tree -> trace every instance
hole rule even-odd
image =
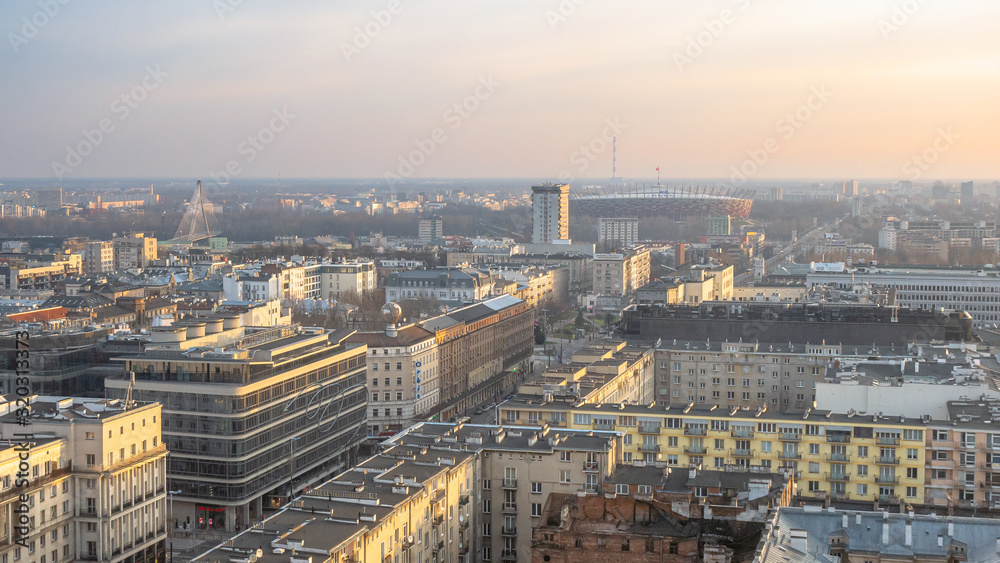
[[[544,345],[546,341],[546,335],[541,325],[535,325],[534,334],[534,340],[536,345]]]
[[[381,314],[381,309],[385,302],[383,290],[368,291],[359,293],[355,290],[350,290],[341,295],[341,301],[354,307],[350,314],[350,327],[364,331],[382,330],[386,324]]]
[[[576,318],[574,324],[577,329],[582,329],[586,325],[586,321],[582,312],[583,311],[579,311]]]

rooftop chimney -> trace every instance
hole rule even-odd
[[[908,547],[912,547],[913,543],[912,530],[912,523],[908,518],[905,524],[905,533],[904,544]]]

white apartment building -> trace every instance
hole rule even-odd
[[[599,218],[598,223],[598,232],[599,242],[604,243],[610,243],[622,247],[628,247],[634,245],[638,240],[638,219],[633,217],[631,218]]]
[[[569,241],[568,229],[569,215],[569,184],[549,184],[532,186],[532,212],[533,222],[532,243],[539,244],[551,244],[555,241]]]
[[[347,293],[354,293],[361,294],[373,291],[377,288],[377,277],[374,261],[370,260],[354,260],[331,264],[319,264],[320,286],[320,292],[319,297],[323,299],[340,299]]]
[[[30,440],[19,439],[26,428],[18,423],[17,414],[10,413],[0,417],[0,433],[5,441],[0,446],[0,561],[50,563],[69,561],[99,561],[128,563],[166,561],[166,541],[169,517],[166,489],[166,449],[160,438],[161,406],[157,403],[138,403],[126,405],[122,400],[36,396],[31,398]],[[17,527],[15,510],[20,510],[24,495],[30,519],[26,538]],[[17,478],[25,441],[30,442],[27,462],[30,468],[25,487]]]

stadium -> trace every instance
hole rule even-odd
[[[658,185],[652,186],[627,187],[616,189],[587,187],[570,195],[570,214],[603,217],[667,218],[677,220],[715,215],[726,215],[745,218],[749,215],[752,204],[753,190],[736,188],[705,186],[691,186],[669,187]]]

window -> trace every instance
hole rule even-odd
[[[484,499],[483,502],[482,509],[483,514],[487,514],[491,513],[491,499]]]
[[[868,456],[868,446],[858,446],[858,452],[857,454],[859,458],[867,458]]]
[[[723,439],[715,439],[714,442],[714,449],[717,450],[724,450],[725,448],[725,440]]]
[[[809,444],[809,454],[812,455],[817,455],[820,453],[819,450],[819,444]]]
[[[809,472],[812,473],[818,473],[819,471],[819,463],[817,462],[809,462]]]
[[[917,479],[918,477],[918,468],[914,467],[910,467],[906,469],[907,473],[906,474],[908,479]]]
[[[542,503],[531,503],[531,517],[540,517],[542,514]]]
[[[909,486],[907,487],[906,488],[906,496],[909,497],[916,497],[917,495],[917,487]]]
[[[867,485],[868,484],[858,484],[857,487],[857,494],[859,495],[863,495],[863,496],[868,494]]]
[[[567,470],[560,470],[560,483],[571,483],[571,471]]]
[[[914,448],[908,448],[907,451],[907,459],[910,460],[914,460],[918,459],[918,449]]]
[[[616,484],[616,494],[621,495],[627,495],[629,492],[629,488],[628,484]]]
[[[541,494],[542,492],[542,483],[540,482],[531,482],[531,494]]]
[[[857,473],[859,477],[864,477],[868,475],[868,465],[858,465],[857,468]]]
[[[570,462],[571,460],[571,452],[567,451],[561,451],[560,454],[560,461],[563,462]]]
[[[937,441],[948,441],[948,430],[932,430],[932,440]]]
[[[95,438],[95,433],[93,432],[86,432],[85,435],[85,439],[88,440],[94,440]]]

